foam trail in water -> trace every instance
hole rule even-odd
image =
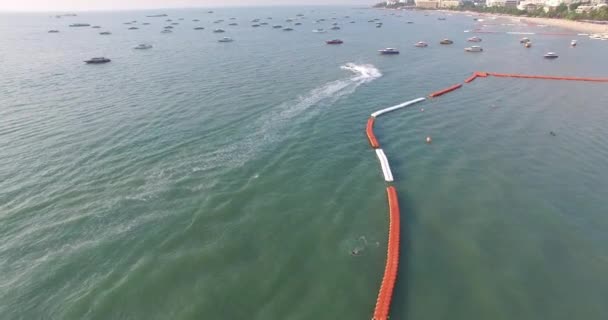
[[[363,64],[348,63],[340,67],[355,74],[347,79],[342,79],[329,82],[292,101],[282,103],[268,112],[252,124],[252,128],[249,135],[243,139],[238,140],[233,144],[218,150],[208,157],[208,165],[213,166],[217,165],[234,167],[242,165],[253,157],[255,153],[259,151],[262,146],[269,145],[283,139],[285,135],[280,132],[287,127],[305,121],[320,112],[321,108],[315,108],[314,112],[307,112],[311,107],[328,106],[345,96],[352,94],[360,85],[370,82],[382,76],[381,72],[374,66],[370,64]]]

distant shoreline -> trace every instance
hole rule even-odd
[[[531,17],[526,17],[502,14],[482,13],[471,11],[436,10],[432,10],[447,13],[453,13],[473,15],[486,17],[493,16],[507,18],[514,22],[518,22],[535,24],[552,26],[590,34],[598,33],[599,34],[608,34],[608,25],[603,25],[586,22],[577,21],[562,19]]]

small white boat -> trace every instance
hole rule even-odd
[[[472,47],[468,47],[464,49],[467,52],[482,52],[483,50],[483,48],[479,46],[470,46]]]
[[[447,38],[442,40],[441,39],[440,44],[445,45],[449,45],[453,44],[453,41],[449,39],[448,40]]]
[[[217,33],[223,33],[226,31],[222,29],[216,29],[212,32]]]
[[[520,38],[520,43],[524,44],[531,41],[530,40],[530,39],[526,37],[525,37],[521,39]]]
[[[234,40],[232,38],[228,37],[224,37],[221,39],[217,41],[220,42],[233,42]]]
[[[554,52],[549,52],[545,54],[544,57],[545,58],[549,59],[553,59],[558,58],[558,55]]]
[[[152,47],[152,45],[146,44],[139,44],[138,46],[134,47],[134,49],[141,50],[151,49]]]
[[[570,44],[573,48],[574,47],[577,45],[577,40],[572,40]]]
[[[475,37],[468,38],[467,41],[470,42],[481,42],[482,40],[481,38],[474,36]]]
[[[399,54],[399,50],[398,50],[394,48],[387,48],[383,49],[377,51],[381,54],[387,55],[394,54]]]
[[[48,33],[59,33],[59,30],[49,30]]]
[[[413,45],[416,47],[426,47],[429,45],[426,42],[420,41],[415,44]]]
[[[313,31],[311,32],[318,33],[325,33],[326,31],[324,29],[320,28],[318,29],[311,30]]]
[[[602,35],[598,34],[592,34],[588,37],[591,39],[598,39],[598,40],[602,39]]]
[[[202,27],[195,27],[194,30],[203,30],[206,28]]]

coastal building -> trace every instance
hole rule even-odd
[[[517,7],[519,10],[534,11],[540,8],[543,8],[546,0],[522,0]]]
[[[395,5],[397,4],[397,0],[386,0],[386,5],[389,6]]]
[[[435,9],[439,7],[439,0],[415,0],[415,3],[416,7],[420,8]]]
[[[574,11],[578,14],[588,13],[594,9],[594,6],[588,5],[581,5]]]
[[[513,7],[513,8],[517,7],[518,3],[518,0],[487,0],[485,4],[489,7]]]
[[[439,4],[439,7],[444,8],[448,8],[457,7],[462,4],[460,0],[441,0]]]

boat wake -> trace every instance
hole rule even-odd
[[[293,100],[282,103],[273,108],[262,117],[250,124],[252,128],[248,136],[230,145],[222,147],[211,155],[215,160],[208,163],[213,166],[217,165],[233,167],[239,167],[249,160],[258,152],[269,147],[286,138],[285,129],[306,121],[317,115],[325,107],[330,106],[342,98],[355,92],[357,88],[363,84],[368,83],[382,76],[381,72],[374,66],[370,64],[363,64],[347,63],[339,68],[353,73],[349,78],[332,81],[320,86]]]

